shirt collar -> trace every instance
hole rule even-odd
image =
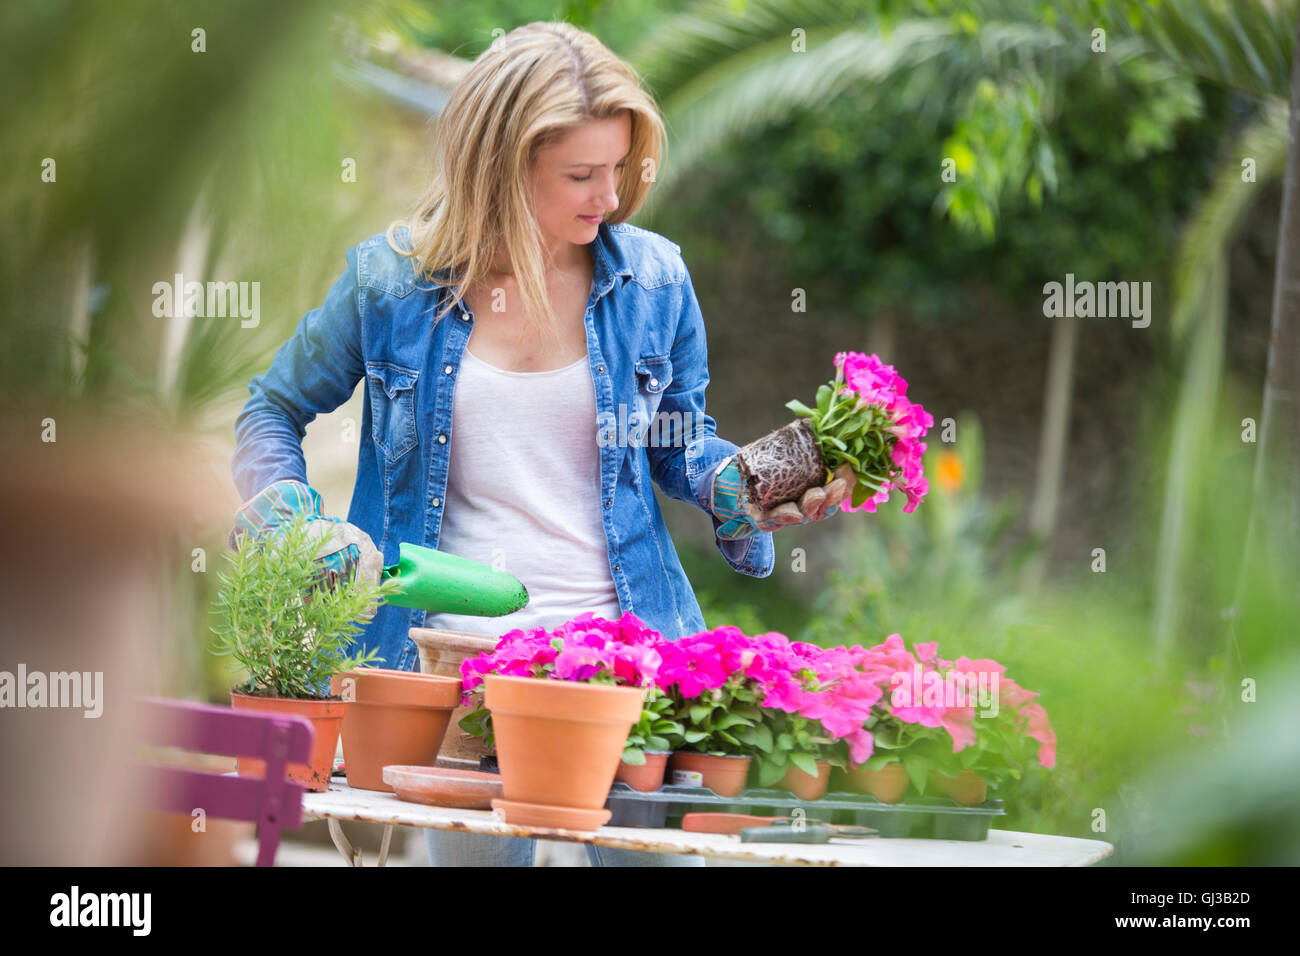
[[[634,277],[634,271],[625,250],[608,222],[602,221],[599,226],[597,235],[591,244],[593,248],[593,282],[597,292],[597,299],[607,293],[612,287],[616,279],[621,276]],[[436,278],[448,278],[451,269],[445,268],[434,272]]]

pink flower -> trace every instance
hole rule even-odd
[[[644,687],[654,683],[661,662],[659,646],[666,643],[658,633],[648,628],[633,615],[626,612],[617,624],[587,612],[549,631],[544,628],[516,629],[503,634],[493,650],[462,662],[463,702],[467,704],[487,674],[573,681],[610,680],[619,685]]]
[[[710,642],[688,637],[675,642],[668,642],[662,650],[663,662],[658,671],[657,685],[664,691],[675,686],[682,697],[687,699],[696,697],[705,691],[721,687],[726,681],[731,671],[724,666],[723,656],[720,650]]]
[[[841,506],[844,511],[873,511],[887,500],[890,488],[904,492],[907,499],[903,511],[911,513],[928,493],[928,484],[923,477],[922,458],[927,446],[921,440],[934,423],[933,418],[921,406],[906,399],[907,383],[892,366],[886,365],[876,356],[853,352],[840,352],[835,355],[835,364],[846,387],[838,390],[838,394],[858,394],[860,408],[873,406],[882,410],[890,423],[882,430],[891,438],[886,475],[879,475],[881,490],[856,507],[850,502]]]

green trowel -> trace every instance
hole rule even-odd
[[[524,607],[529,599],[525,586],[514,576],[481,563],[421,546],[400,542],[398,564],[382,568],[382,579],[387,580],[397,578],[405,586],[403,592],[387,597],[386,604],[423,610],[433,613],[449,613],[493,617],[509,614]]]

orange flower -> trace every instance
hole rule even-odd
[[[951,451],[942,451],[939,456],[936,469],[937,481],[944,491],[951,494],[961,489],[964,474],[962,461],[959,455]]]

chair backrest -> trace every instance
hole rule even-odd
[[[209,817],[256,822],[259,846],[257,866],[272,866],[283,827],[298,829],[302,824],[303,785],[286,779],[287,764],[308,762],[315,730],[306,718],[243,711],[191,702],[142,697],[136,701],[143,709],[141,725],[148,728],[147,744],[172,747],[209,754],[263,759],[266,766],[264,779],[201,772],[190,769],[149,764],[142,767],[148,802],[153,810],[190,815],[198,807]]]

